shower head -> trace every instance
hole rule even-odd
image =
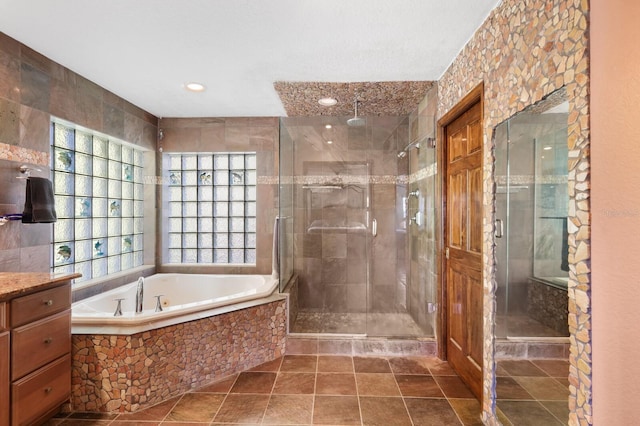
[[[360,117],[354,117],[347,120],[347,125],[353,127],[360,127],[365,125],[365,119]]]
[[[347,120],[347,125],[353,127],[360,127],[365,125],[365,119],[360,117],[358,117],[358,105],[357,94],[354,101],[354,117]]]
[[[407,152],[403,150],[404,151],[399,152],[397,155],[398,158],[400,159],[404,158],[407,154]]]

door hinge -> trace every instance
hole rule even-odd
[[[449,247],[445,248],[445,256],[448,261],[449,257],[449,248],[447,248]]]

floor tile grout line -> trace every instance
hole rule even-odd
[[[210,423],[211,425],[215,421],[215,417],[216,418],[227,399],[230,394],[233,387],[237,381],[240,375],[240,373],[239,373],[235,375],[235,378],[231,384],[226,392],[224,397]]]
[[[436,376],[432,375],[434,381],[440,390],[443,395],[445,400],[460,422],[461,425],[465,425],[464,424],[463,420],[462,420],[449,399],[449,397],[438,380],[437,381],[436,377],[447,377],[445,376]],[[431,369],[428,370],[431,372]]]
[[[271,400],[272,400],[273,392],[274,391],[278,376],[278,373],[282,364],[284,360],[284,357],[283,357],[278,368],[278,371],[275,372],[275,378],[270,391],[268,401],[267,399],[267,404],[263,413],[262,418],[260,424],[264,424],[264,422]]]
[[[354,378],[356,390],[356,400],[357,400],[360,419],[360,425],[364,425],[364,419],[362,410],[362,406],[360,400],[360,392],[358,384],[357,375],[357,371],[355,365],[355,356],[352,356],[352,361],[354,369]]]
[[[397,375],[393,372],[393,368],[391,368],[392,370],[392,376],[399,392],[404,406],[412,426],[416,426],[414,423],[411,413],[408,408],[405,396],[402,392],[397,379]],[[389,362],[390,367],[391,367],[391,363]]]
[[[310,424],[314,425],[314,419],[315,407],[317,391],[317,380],[319,368],[319,357],[317,354],[316,361],[316,367],[314,377],[314,385],[313,396],[312,401],[311,416]]]

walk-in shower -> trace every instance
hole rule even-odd
[[[410,221],[412,215],[426,216],[426,207],[436,204],[426,199],[436,196],[433,189],[416,190],[418,183],[412,181],[410,167],[417,171],[418,164],[425,165],[427,160],[418,158],[418,151],[405,149],[411,142],[410,122],[417,117],[358,117],[356,100],[354,117],[294,117],[281,119],[280,197],[281,215],[291,217],[285,232],[281,230],[283,257],[293,259],[289,268],[282,273],[283,285],[292,278],[298,285],[290,300],[296,311],[289,332],[298,333],[339,334],[396,337],[434,337],[434,315],[428,308],[435,303],[435,280],[427,279],[428,271],[421,269],[421,258],[433,257],[424,243],[426,234],[435,235],[426,228],[433,225],[434,220],[423,220],[421,224]],[[399,156],[400,151],[411,155]]]
[[[498,304],[496,334],[497,338],[543,338],[568,336],[568,245],[567,222],[569,204],[568,189],[568,153],[567,136],[568,108],[563,92],[558,92],[540,103],[515,116],[496,128],[495,139],[496,173],[496,277],[498,285],[497,298]]]

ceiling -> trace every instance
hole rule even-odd
[[[244,0],[0,0],[0,31],[159,117],[206,117],[318,115],[317,96],[335,96],[340,103],[330,111],[319,110],[321,114],[337,115],[353,108],[353,94],[358,94],[364,114],[387,114],[418,103],[410,96],[423,96],[431,82],[439,78],[499,0]],[[184,84],[195,80],[207,86],[203,93],[185,91]],[[381,110],[385,102],[400,106]]]

